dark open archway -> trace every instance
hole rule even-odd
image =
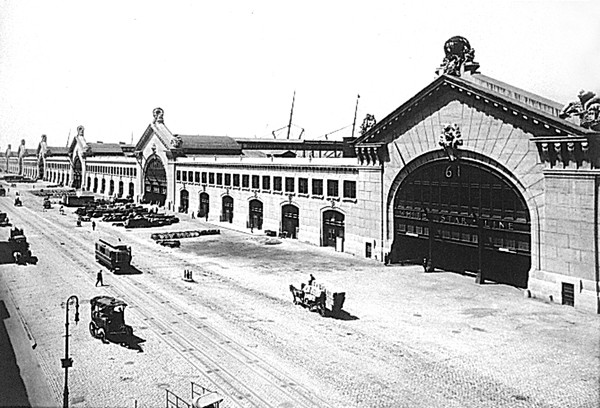
[[[198,217],[207,218],[209,213],[210,205],[210,199],[208,193],[204,192],[201,192],[199,196],[199,202]]]
[[[297,238],[297,233],[299,226],[299,208],[292,204],[287,204],[282,206],[282,234],[286,237],[293,238]]]
[[[148,161],[144,169],[144,192],[143,201],[146,202],[158,203],[159,205],[163,206],[166,200],[167,192],[167,177],[165,168],[161,160],[158,156],[154,155]]]
[[[82,164],[81,160],[78,155],[75,155],[75,157],[73,163],[73,182],[72,187],[76,189],[80,189],[82,186]],[[67,180],[67,185],[68,183],[68,178]]]
[[[262,229],[263,219],[263,204],[260,200],[256,199],[249,200],[249,212],[248,227],[251,228]]]
[[[345,215],[337,210],[328,210],[323,213],[322,246],[327,246],[338,247],[338,242],[343,242],[345,234]]]
[[[439,160],[425,163],[413,170],[400,184],[393,201],[393,221],[394,237],[390,258],[391,262],[409,262],[422,263],[424,259],[431,260],[432,266],[446,270],[461,272],[481,272],[483,278],[526,288],[531,264],[531,239],[530,215],[524,198],[512,183],[492,168],[478,163],[464,161],[458,162]]]

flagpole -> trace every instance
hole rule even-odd
[[[352,130],[352,138],[354,138],[355,132],[355,127],[357,116],[357,112],[358,104],[360,96],[358,93],[357,96],[355,110],[353,125]]]

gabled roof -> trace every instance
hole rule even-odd
[[[51,156],[68,155],[69,149],[69,148],[60,146],[62,147],[47,147],[47,151],[46,156]]]
[[[241,154],[241,147],[233,138],[226,136],[193,135],[192,135],[174,135],[181,139],[182,143],[180,147],[186,154],[203,154],[201,153],[210,154],[214,153],[225,154]]]
[[[355,141],[355,145],[376,143],[377,144],[383,143],[387,132],[383,132],[389,125],[401,119],[405,114],[423,104],[431,97],[435,97],[436,92],[447,87],[469,97],[474,97],[488,103],[495,108],[511,111],[515,114],[532,121],[543,124],[547,134],[567,134],[578,135],[597,134],[595,132],[558,117],[561,105],[555,102],[480,74],[472,74],[470,79],[466,78],[470,76],[460,77],[443,74],[437,78],[422,90],[387,116],[362,136]]]
[[[125,151],[130,151],[134,146],[121,143],[103,143],[99,142],[97,143],[88,143],[90,150],[90,155],[114,155],[121,156],[125,154]]]

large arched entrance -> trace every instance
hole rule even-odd
[[[180,201],[179,212],[186,213],[187,213],[189,205],[189,192],[184,189],[180,191]]]
[[[108,194],[109,196],[113,196],[115,191],[115,185],[114,180],[111,179],[109,182],[109,189]]]
[[[76,155],[73,164],[73,182],[72,187],[76,189],[80,189],[82,185],[82,164],[80,159],[78,155]]]
[[[284,237],[297,238],[297,233],[299,226],[299,211],[298,207],[292,204],[287,204],[282,207],[282,233]]]
[[[433,267],[460,272],[476,272],[480,270],[483,278],[526,288],[531,261],[530,215],[522,195],[505,177],[489,167],[469,162],[434,161],[422,165],[407,176],[400,185],[393,202],[394,238],[390,258],[391,262],[413,262],[422,263],[424,258],[431,259]]]
[[[222,210],[221,221],[224,222],[228,222],[232,223],[233,217],[234,205],[234,201],[232,197],[230,196],[223,196],[222,201]]]
[[[134,195],[134,183],[130,181],[128,189],[128,194],[127,198],[133,199]]]
[[[94,179],[93,188],[93,192],[96,193],[97,193],[98,189],[98,179],[96,176]]]
[[[256,199],[252,199],[249,203],[249,214],[248,227],[251,228],[262,229],[263,219],[263,204],[260,200]]]
[[[38,160],[38,172],[37,179],[42,179],[42,181],[45,177],[45,172],[44,159],[40,157]]]
[[[124,185],[123,181],[119,181],[118,184],[118,197],[121,198],[123,197],[124,189]]]
[[[206,192],[202,192],[199,196],[199,202],[198,217],[205,218],[207,218],[209,213],[209,196]]]
[[[101,183],[101,188],[100,193],[103,194],[105,193],[106,189],[106,179],[102,178]]]
[[[165,202],[167,193],[167,178],[165,169],[162,162],[159,157],[155,155],[150,158],[145,167],[144,174],[144,194],[143,201],[157,203],[161,206],[163,206]]]
[[[323,227],[322,246],[330,246],[338,248],[341,241],[342,245],[345,234],[345,215],[336,210],[328,210],[323,213]]]
[[[91,177],[89,176],[87,177],[86,190],[89,191],[90,191],[91,185]]]

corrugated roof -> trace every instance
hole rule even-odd
[[[241,147],[233,138],[226,136],[191,135],[175,135],[173,136],[181,138],[182,142],[181,148],[185,151],[212,151],[229,152],[237,154],[241,153]]]
[[[132,145],[115,143],[88,143],[92,155],[124,155],[124,150],[130,150],[134,147]]]
[[[68,154],[69,147],[47,147],[47,156],[66,155]]]

